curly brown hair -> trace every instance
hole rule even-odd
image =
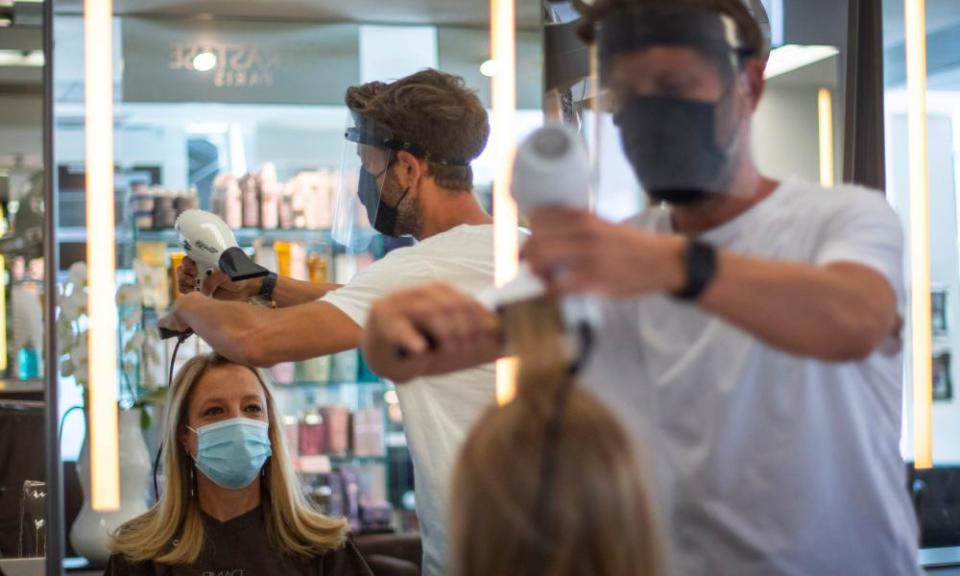
[[[761,27],[742,0],[597,0],[591,6],[581,2],[577,3],[583,17],[578,32],[581,38],[589,44],[594,43],[597,23],[611,13],[618,10],[638,6],[665,5],[675,6],[680,5],[708,9],[729,16],[736,22],[740,38],[744,43],[744,48],[753,56],[765,61],[769,51],[769,47],[764,37]]]
[[[431,69],[426,69],[390,83],[372,82],[348,88],[345,101],[349,109],[390,129],[396,137],[413,144],[423,150],[428,167],[427,172],[439,186],[447,189],[468,191],[472,190],[473,171],[468,162],[478,157],[485,147],[490,130],[487,114],[475,92],[467,88],[463,78]],[[440,161],[462,163],[466,165],[443,165]]]

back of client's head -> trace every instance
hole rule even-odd
[[[648,484],[632,442],[614,414],[591,394],[575,386],[568,387],[563,337],[555,302],[548,299],[506,315],[507,348],[518,353],[521,364],[517,398],[505,406],[491,408],[474,427],[463,448],[454,478],[451,547],[453,573],[459,576],[569,576],[589,574],[608,576],[660,575],[662,568],[661,550]]]

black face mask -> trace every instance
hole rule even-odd
[[[673,98],[632,96],[614,119],[620,130],[623,149],[644,189],[655,199],[673,204],[693,204],[721,191],[732,171],[731,149],[724,149],[718,144],[716,122],[718,104]]]
[[[392,237],[396,236],[398,209],[409,191],[409,187],[405,189],[394,206],[389,206],[384,202],[381,190],[376,180],[389,169],[389,165],[380,175],[373,175],[365,169],[360,169],[358,188],[358,194],[361,202],[365,208],[368,218],[375,230],[385,235]]]

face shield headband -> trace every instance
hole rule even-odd
[[[442,166],[469,166],[469,162],[435,156],[422,146],[398,136],[383,124],[354,112],[348,120],[351,124],[344,130],[345,140],[339,176],[338,191],[332,229],[332,239],[352,253],[362,253],[368,250],[370,243],[377,234],[396,236],[406,234],[401,222],[402,206],[411,190],[399,190],[390,170],[396,165],[399,152],[405,151],[420,159]]]
[[[727,68],[720,71],[725,77],[736,70],[742,60],[754,55],[752,50],[744,47],[740,40],[736,22],[728,16],[711,10],[681,5],[656,5],[625,8],[612,12],[598,24],[597,42],[602,78],[606,83],[610,64],[615,57],[623,53],[639,51],[656,46],[674,46],[694,48],[718,63],[725,63]]]
[[[691,48],[706,58],[716,69],[724,86],[723,96],[717,101],[694,100],[671,94],[636,94],[628,87],[621,87],[614,119],[620,130],[623,149],[644,189],[656,200],[674,204],[693,204],[725,190],[733,173],[739,142],[739,124],[733,99],[735,82],[742,60],[753,55],[740,41],[736,22],[729,16],[710,10],[687,6],[657,5],[626,8],[613,12],[599,23],[597,38],[602,80],[607,87],[611,84],[611,66],[618,56],[657,47]]]

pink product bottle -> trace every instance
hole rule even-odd
[[[278,364],[269,369],[269,373],[275,382],[280,385],[288,385],[294,381],[295,371],[295,363],[288,362]]]
[[[326,439],[327,435],[325,422],[323,417],[315,411],[304,415],[299,424],[299,435],[298,440],[300,456],[316,456],[326,453]]]
[[[289,454],[294,461],[300,456],[300,427],[299,420],[294,416],[283,416],[283,426],[284,438]]]
[[[248,175],[243,178],[241,186],[243,211],[242,214],[242,223],[243,227],[252,228],[257,228],[260,224],[260,193],[256,176]]]
[[[260,183],[261,200],[260,205],[261,209],[260,224],[263,229],[275,229],[279,227],[279,217],[280,199],[282,188],[280,184],[275,181],[271,181],[261,176]]]
[[[326,426],[327,438],[326,446],[328,454],[339,455],[346,454],[349,450],[349,412],[347,408],[343,406],[329,406],[321,408],[320,412]]]
[[[297,175],[293,182],[292,197],[291,201],[294,220],[293,227],[297,229],[308,228],[307,218],[308,188],[309,184],[308,173],[302,173]]]
[[[318,173],[317,188],[315,197],[317,216],[317,228],[330,228],[332,225],[333,214],[335,206],[336,188],[337,178],[331,171],[323,170]]]
[[[290,229],[294,227],[294,207],[293,200],[295,183],[292,181],[283,186],[283,191],[280,197],[278,212],[278,221],[280,229]]]
[[[382,456],[384,452],[383,419],[381,411],[376,408],[368,408],[355,412],[352,416],[353,442],[355,456]]]
[[[236,177],[230,175],[227,180],[224,192],[224,209],[223,218],[227,225],[232,229],[242,228],[243,220],[242,193],[240,185]]]
[[[221,173],[216,176],[211,186],[210,199],[210,211],[224,219],[225,219],[225,212],[226,192],[228,175]]]

